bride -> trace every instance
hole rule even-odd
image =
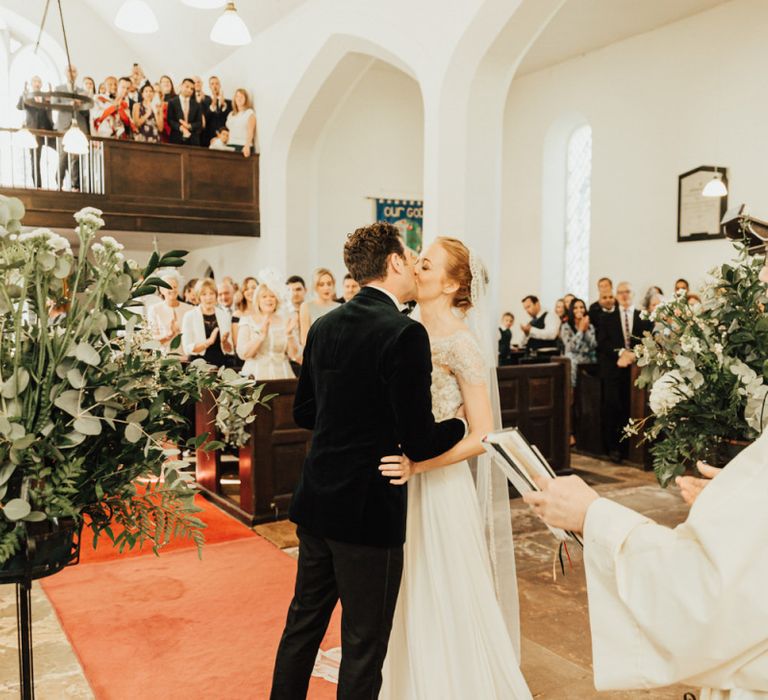
[[[469,429],[464,439],[443,455],[417,464],[402,456],[383,457],[380,472],[395,486],[408,482],[408,503],[403,576],[383,673],[382,700],[464,700],[468,698],[515,700],[532,697],[519,668],[519,624],[507,482],[484,455],[481,438],[500,426],[494,364],[486,359],[492,351],[489,320],[483,318],[486,279],[484,269],[461,241],[440,236],[426,251],[416,269],[420,321],[427,329],[431,343],[433,368],[432,381],[433,412],[437,421],[453,416],[462,405]],[[478,343],[488,335],[488,352],[482,352]]]

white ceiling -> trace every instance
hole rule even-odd
[[[223,9],[205,10],[190,7],[177,0],[147,0],[155,13],[160,27],[157,33],[146,35],[128,33],[115,27],[114,20],[118,10],[124,0],[78,0],[86,3],[99,18],[121,36],[122,40],[133,50],[144,66],[180,77],[205,73],[235,51],[237,47],[226,47],[212,42],[209,38],[210,30]],[[247,25],[253,37],[301,5],[306,0],[236,0],[236,9]]]
[[[567,0],[563,7],[548,25],[523,59],[517,75],[524,75],[604,47],[635,35],[641,34],[709,9],[729,0]]]

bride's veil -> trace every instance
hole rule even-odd
[[[501,470],[495,467],[489,453],[485,453],[469,461],[474,473],[481,514],[485,525],[485,532],[497,596],[517,657],[520,664],[520,629],[519,602],[507,478]],[[496,363],[496,346],[490,314],[487,290],[488,280],[487,272],[481,260],[470,249],[470,267],[472,275],[471,294],[472,307],[467,314],[466,321],[483,353],[488,371],[488,383],[495,430],[501,429],[501,413]]]

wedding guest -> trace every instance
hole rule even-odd
[[[162,142],[170,142],[171,129],[168,120],[168,103],[177,95],[173,81],[167,74],[160,77],[159,84],[164,104],[163,107],[163,114],[164,128],[162,136]]]
[[[561,321],[561,324],[567,320],[567,309],[564,298],[561,298],[556,300],[554,307],[554,313],[555,317]]]
[[[556,350],[561,322],[555,313],[550,313],[542,310],[540,300],[534,295],[528,295],[522,299],[523,307],[530,317],[530,321],[520,326],[522,330],[526,335],[526,347],[535,352],[543,350]]]
[[[289,296],[290,306],[286,316],[294,319],[293,332],[292,334],[296,349],[296,356],[291,359],[291,365],[294,372],[297,377],[299,376],[301,367],[303,351],[303,347],[300,336],[300,309],[305,300],[306,294],[306,287],[303,277],[296,275],[292,275],[286,281]]]
[[[234,308],[233,304],[235,291],[230,278],[224,278],[217,286],[217,304],[219,308],[227,312],[231,316],[233,312]]]
[[[354,297],[360,290],[360,285],[352,277],[348,272],[344,278],[342,283],[343,289],[341,297],[336,300],[340,303],[345,303]]]
[[[590,364],[596,362],[597,339],[594,327],[591,323],[584,300],[574,298],[568,311],[566,321],[561,325],[560,336],[563,347],[563,355],[569,359],[571,366],[571,384],[575,389],[577,382],[577,369],[579,364]]]
[[[192,278],[185,284],[183,291],[183,297],[185,302],[195,306],[199,305],[199,299],[197,295],[196,288],[199,281],[198,278]]]
[[[306,339],[311,325],[320,317],[340,306],[335,300],[335,278],[332,272],[326,268],[318,268],[315,273],[314,284],[316,299],[303,302],[300,308],[299,318],[300,340],[302,349],[306,344]]]
[[[701,297],[697,294],[693,292],[687,292],[686,297],[687,303],[692,307],[696,307],[700,306],[702,302]]]
[[[596,327],[598,363],[602,389],[602,405],[601,410],[604,448],[610,459],[618,464],[627,457],[628,443],[622,439],[622,430],[629,420],[631,388],[631,365],[636,362],[636,357],[632,349],[635,343],[639,342],[645,331],[651,332],[653,323],[641,318],[640,310],[635,308],[633,302],[634,297],[631,285],[624,281],[617,286],[616,293],[618,304],[614,311],[604,316]]]
[[[564,295],[563,299],[565,306],[566,311],[570,310],[571,305],[572,301],[576,298],[574,294],[570,293],[568,293]]]
[[[236,149],[229,145],[229,137],[230,135],[228,127],[224,126],[216,132],[215,137],[209,142],[209,149],[213,150],[228,151],[233,151]]]
[[[611,279],[607,277],[602,277],[597,281],[598,293],[598,301],[593,302],[589,307],[588,311],[592,324],[596,327],[600,318],[600,314],[604,308],[599,300],[602,298],[606,299],[609,297],[613,297],[613,284]]]
[[[88,109],[80,109],[76,111],[66,110],[57,111],[53,106],[56,113],[55,130],[64,133],[71,127],[73,121],[85,135],[90,135],[90,115]],[[68,154],[62,147],[59,156],[59,189],[63,189],[65,177],[69,170],[70,180],[70,190],[79,191],[80,187],[80,156]],[[78,72],[76,66],[69,64],[64,72],[68,81],[55,87],[56,92],[72,92],[86,96],[85,90],[76,83]],[[52,98],[52,104],[56,104],[58,98]]]
[[[255,313],[241,317],[238,331],[237,354],[244,362],[241,374],[261,380],[282,379],[295,377],[288,358],[296,355],[298,350],[294,345],[292,330],[296,320],[292,318],[285,318],[277,314],[279,303],[277,293],[266,284],[261,283],[255,292]]]
[[[642,305],[642,309],[648,313],[650,313],[650,308],[651,301],[655,298],[663,298],[663,291],[657,286],[651,286],[646,292],[643,299]]]
[[[514,315],[510,312],[506,312],[502,315],[499,329],[498,346],[498,366],[511,365],[512,329],[514,322]]]
[[[217,294],[215,281],[206,277],[198,282],[196,290],[200,303],[185,315],[182,322],[182,346],[184,353],[192,359],[202,357],[207,363],[218,366],[231,366],[234,349],[231,340],[231,316],[216,306]]]
[[[232,109],[232,104],[230,100],[224,98],[220,79],[216,76],[212,76],[209,80],[209,87],[211,92],[210,101],[205,114],[205,131],[210,142],[212,142],[214,137],[222,128],[226,128],[227,118]]]
[[[163,300],[162,303],[154,304],[149,307],[147,313],[148,323],[154,338],[160,342],[164,352],[170,352],[171,343],[175,337],[181,334],[183,320],[187,313],[192,310],[193,306],[179,300],[178,296],[181,279],[174,270],[157,275],[168,284],[169,288],[159,287],[158,291]],[[176,353],[182,353],[179,348]]]
[[[203,123],[202,118],[202,107],[193,99],[194,83],[191,78],[186,78],[182,81],[179,94],[168,102],[168,120],[170,127],[170,136],[169,141],[174,144],[199,146]]]
[[[256,140],[256,118],[249,94],[244,88],[238,88],[235,92],[232,103],[232,108],[226,120],[226,125],[230,132],[229,145],[242,152],[244,157],[249,157],[255,148]]]
[[[647,310],[649,315],[653,313],[660,304],[664,301],[662,295],[656,294],[651,297],[649,301]]]
[[[83,79],[83,89],[87,95],[93,98],[96,94],[96,86],[95,82],[93,78],[89,76],[85,76]]]
[[[19,98],[16,109],[25,111],[25,117],[24,126],[29,129],[36,130],[53,131],[53,124],[50,110],[43,105],[42,97],[38,96],[29,99],[38,106],[23,103],[28,92],[28,86],[25,82],[24,92]],[[36,187],[40,188],[42,184],[42,177],[40,168],[42,149],[47,141],[46,136],[36,135],[37,148],[31,150],[32,168]],[[30,78],[29,85],[29,91],[39,93],[42,89],[42,80],[39,76],[35,75]]]
[[[252,316],[256,313],[256,309],[254,301],[254,293],[258,287],[258,282],[256,278],[251,276],[247,276],[243,280],[237,301],[232,316],[232,324],[233,342],[237,348],[239,325],[241,318],[248,316]]]
[[[113,75],[104,80],[106,82],[107,95],[100,95],[94,108],[93,122],[99,136],[105,138],[111,138],[127,140],[132,138],[132,134],[137,129],[131,117],[127,95],[130,84],[130,78],[124,77],[118,81]]]
[[[208,148],[211,141],[211,136],[207,128],[208,111],[211,104],[211,97],[205,94],[203,81],[202,77],[197,74],[192,77],[194,84],[194,89],[193,96],[195,100],[201,107],[203,124],[200,136],[200,147]]]
[[[133,121],[137,129],[134,140],[150,143],[158,143],[164,126],[162,105],[153,103],[154,90],[150,82],[145,82],[141,88],[141,102],[133,105]]]
[[[689,284],[687,280],[683,278],[679,278],[675,283],[674,287],[674,291],[676,296],[682,292],[687,294],[690,288]]]

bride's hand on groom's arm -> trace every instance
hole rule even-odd
[[[406,455],[392,455],[383,457],[380,464],[379,469],[382,476],[389,478],[392,485],[404,485],[413,474],[417,473],[416,468],[416,463],[412,462]]]

